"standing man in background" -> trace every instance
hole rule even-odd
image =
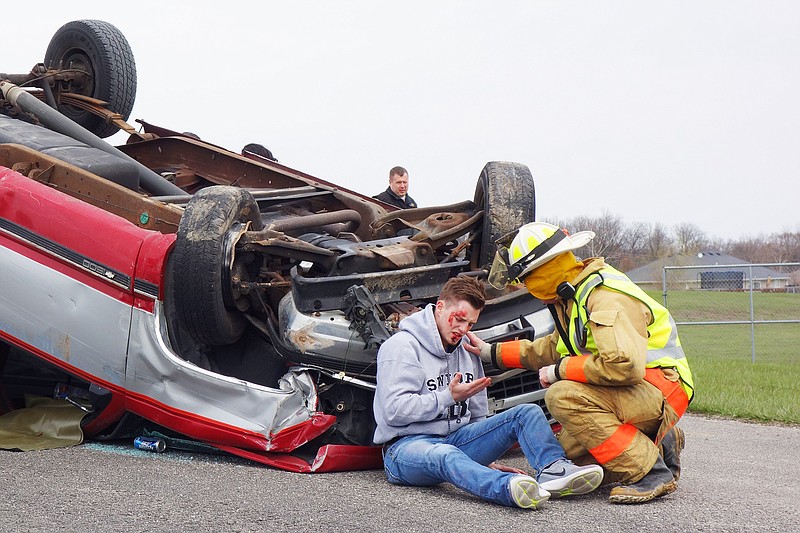
[[[400,166],[394,166],[389,173],[389,185],[386,190],[372,197],[401,209],[416,208],[418,204],[408,195],[409,179],[407,170]]]

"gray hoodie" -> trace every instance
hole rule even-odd
[[[399,325],[399,331],[382,344],[378,352],[377,385],[373,408],[377,425],[374,437],[375,444],[381,444],[400,436],[422,434],[445,436],[469,423],[485,418],[488,412],[488,402],[485,390],[458,404],[453,399],[448,386],[455,373],[460,372],[463,380],[469,382],[485,376],[480,358],[467,352],[461,343],[451,352],[446,352],[433,315],[434,306],[430,304],[423,310],[403,319]]]

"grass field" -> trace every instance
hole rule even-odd
[[[753,363],[753,343],[750,324],[706,325],[685,324],[679,325],[679,334],[692,370],[697,393],[689,411],[755,420],[800,424],[800,323],[788,324],[758,324],[754,325],[755,359]],[[668,292],[667,304],[677,322],[749,320],[749,293],[698,291]],[[755,320],[800,320],[800,294],[754,293]],[[662,295],[651,293],[659,302],[663,301]]]
[[[679,328],[680,336],[694,376],[696,395],[690,407],[693,412],[722,415],[740,418],[800,424],[800,328],[800,324],[768,324],[755,327],[756,359],[752,362],[749,326],[685,325]]]
[[[692,321],[729,321],[750,320],[750,296],[748,292],[694,291],[667,291],[667,306],[677,322]],[[784,320],[789,319],[800,320],[800,294],[780,293],[767,293],[753,292],[754,320]],[[663,303],[663,294],[648,291],[658,302]]]

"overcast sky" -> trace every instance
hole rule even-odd
[[[371,196],[386,188],[390,167],[404,165],[410,173],[410,193],[421,206],[443,205],[472,198],[479,172],[487,161],[515,161],[529,165],[536,183],[538,220],[615,214],[627,222],[694,223],[710,237],[734,239],[800,229],[800,1],[472,1],[198,1],[120,2],[86,0],[71,3],[15,2],[4,6],[0,72],[24,73],[41,60],[53,33],[68,20],[101,19],[118,26],[130,43],[138,68],[138,93],[131,117],[180,131],[192,131],[204,139],[237,151],[248,142],[264,143],[282,163]]]

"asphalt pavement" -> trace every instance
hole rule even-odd
[[[411,532],[620,531],[796,531],[800,525],[800,452],[800,427],[774,426],[688,415],[680,422],[686,434],[686,446],[682,456],[683,472],[677,492],[649,503],[638,505],[614,505],[607,502],[609,487],[602,487],[589,495],[550,501],[539,512],[509,508],[479,501],[449,485],[430,488],[396,487],[387,483],[381,471],[310,474],[288,473],[229,456],[169,451],[161,454],[134,449],[131,445],[87,443],[75,447],[37,452],[0,452],[0,531],[49,532],[53,531],[110,532],[138,531],[209,532],[268,531],[394,531]],[[511,452],[502,462],[522,468],[528,467],[520,452]]]

